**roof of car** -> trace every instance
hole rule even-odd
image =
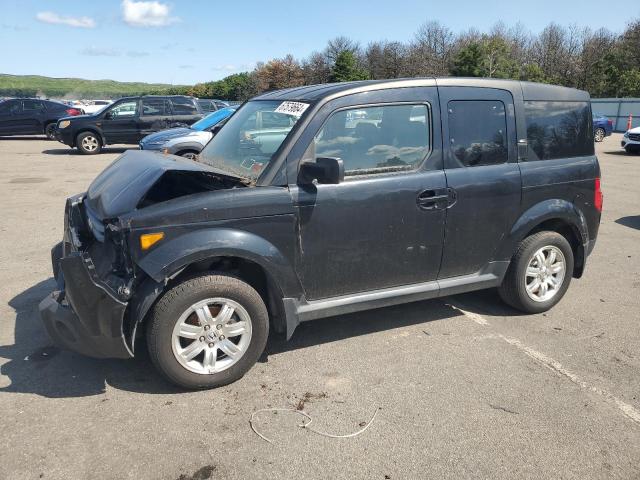
[[[566,87],[522,81],[485,78],[435,77],[383,80],[371,80],[322,84],[290,88],[265,93],[253,98],[257,100],[299,100],[313,102],[330,97],[335,97],[379,89],[436,86],[463,86],[512,90],[521,89],[525,100],[556,101],[589,101],[589,94],[584,91]]]
[[[164,95],[160,94],[158,95],[137,95],[122,97],[115,100],[115,101],[124,100],[133,100],[141,98],[187,98],[194,99],[194,97],[186,95],[169,95],[171,94]]]

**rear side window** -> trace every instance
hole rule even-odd
[[[318,133],[305,154],[305,158],[322,157],[337,157],[343,159],[346,176],[377,174],[414,169],[422,163],[430,150],[430,114],[428,105],[407,105],[403,104],[372,107],[362,107],[338,111],[332,114]]]
[[[170,115],[170,106],[167,101],[163,98],[144,98],[142,101],[142,114],[147,116]]]
[[[448,106],[448,119],[450,147],[455,159],[463,166],[467,167],[474,166],[501,164],[508,161],[506,118],[505,105],[500,101],[487,101],[465,100],[463,101],[449,101]]]
[[[592,118],[588,102],[568,102],[526,101],[525,106],[525,114],[527,130],[528,152],[528,161],[547,160],[562,158],[593,155],[594,151]]]
[[[45,109],[43,102],[35,100],[23,100],[23,108],[24,112],[33,112],[44,111]]]
[[[173,115],[195,115],[199,114],[196,106],[194,101],[190,99],[186,98],[172,98],[171,102],[173,106]]]

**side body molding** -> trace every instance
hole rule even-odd
[[[294,267],[284,254],[271,243],[262,237],[246,231],[227,228],[209,228],[187,232],[157,247],[138,261],[139,267],[156,282],[163,282],[184,267],[192,263],[209,258],[220,256],[236,257],[251,261],[261,266],[266,271],[279,287],[284,295],[298,298],[301,294],[301,288],[296,276]]]

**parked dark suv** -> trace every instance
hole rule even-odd
[[[343,83],[296,88],[264,94],[244,104],[202,151],[197,162],[174,156],[128,150],[93,181],[87,192],[66,200],[64,240],[51,251],[58,289],[39,305],[44,322],[55,343],[94,357],[133,357],[139,336],[144,332],[153,362],[170,381],[189,388],[217,387],[240,378],[262,354],[270,327],[290,338],[299,322],[497,286],[507,304],[531,314],[548,310],[563,297],[572,278],[580,278],[597,236],[602,206],[599,164],[595,158],[589,94],[579,90],[517,81],[443,78]]]
[[[45,134],[49,139],[54,140],[55,127],[57,120],[63,117],[74,116],[82,114],[80,110],[58,102],[38,99],[11,99],[0,102],[0,136]]]
[[[55,136],[59,141],[72,147],[77,147],[82,154],[98,154],[104,145],[111,144],[136,144],[147,135],[164,129],[190,125],[204,116],[195,98],[183,96],[143,96],[122,98],[109,106],[92,115],[63,118],[57,122]]]

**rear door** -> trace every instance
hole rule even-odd
[[[289,186],[298,217],[298,234],[297,271],[308,299],[319,299],[436,280],[440,263],[446,203],[442,197],[446,192],[446,180],[442,169],[440,121],[436,87],[391,89],[347,96],[329,102],[315,115],[289,156]],[[341,184],[296,185],[297,169],[300,162],[328,156],[342,158],[346,176]]]
[[[138,142],[139,138],[139,100],[127,100],[117,103],[103,114],[103,119],[97,124],[101,127],[107,143],[110,144],[122,143],[127,144],[134,144]]]
[[[44,132],[44,122],[46,114],[45,106],[43,101],[35,99],[22,100],[22,113],[19,115],[17,120],[21,126],[22,132],[20,133],[31,134],[40,134]]]
[[[521,206],[521,178],[517,155],[514,99],[509,91],[489,88],[455,87],[439,87],[441,110],[443,114],[444,162],[447,185],[456,197],[456,201],[447,211],[443,257],[439,275],[441,279],[479,273],[501,266],[491,264],[502,240],[518,217]]]
[[[194,123],[203,116],[198,109],[198,108],[194,99],[185,97],[171,97],[170,101],[172,105],[172,109],[168,127],[184,126],[188,126]]]
[[[147,98],[143,98],[141,103],[142,107],[139,122],[139,136],[142,138],[152,133],[168,128],[169,121],[171,113],[171,105],[167,99],[160,97],[151,97]]]

